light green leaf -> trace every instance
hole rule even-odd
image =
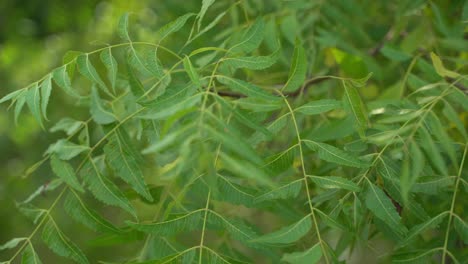
[[[308,233],[312,226],[312,222],[309,215],[308,215],[303,218],[297,222],[291,225],[286,226],[274,232],[266,234],[255,239],[250,242],[270,244],[290,244],[297,241],[301,238]]]
[[[89,158],[83,167],[81,173],[82,177],[88,188],[95,197],[102,202],[109,205],[116,206],[120,207],[134,216],[136,216],[135,210],[131,204],[125,196],[114,183],[102,174],[93,159]]]
[[[306,77],[307,69],[307,59],[304,48],[298,39],[296,39],[292,62],[290,68],[289,74],[288,76],[288,80],[284,86],[283,85],[282,91],[287,92],[294,92],[303,85]]]
[[[430,53],[430,54],[432,61],[434,67],[437,73],[438,74],[442,77],[457,78],[461,75],[457,73],[446,69],[443,64],[442,60],[433,52]]]
[[[120,17],[118,25],[118,34],[121,39],[126,41],[130,42],[131,40],[128,33],[128,23],[129,13],[125,13]]]
[[[365,131],[367,128],[367,115],[365,111],[364,105],[356,88],[347,85],[345,80],[343,84],[345,92],[344,100],[346,108],[351,113],[354,118],[356,127],[362,139],[365,137]]]
[[[146,91],[145,88],[136,75],[133,71],[133,70],[129,63],[127,61],[127,66],[128,80],[130,87],[130,89],[133,95],[138,98],[142,96]]]
[[[30,203],[32,201],[39,196],[46,193],[54,190],[58,188],[63,183],[62,179],[53,179],[53,180],[46,184],[44,184],[39,187],[27,198],[19,204],[22,205]]]
[[[316,263],[321,259],[322,255],[321,246],[320,248],[320,243],[317,243],[317,244],[313,246],[305,251],[301,252],[288,253],[284,254],[281,260],[287,262],[291,264],[314,264]]]
[[[82,98],[82,97],[78,92],[74,90],[71,84],[71,81],[67,71],[67,65],[65,65],[61,67],[56,69],[52,72],[52,76],[57,85],[69,95],[76,98]]]
[[[87,54],[83,54],[79,56],[78,56],[76,60],[79,72],[88,79],[92,82],[96,84],[107,94],[111,96],[114,96],[110,93],[105,84],[98,74],[96,70],[89,59],[89,55]]]
[[[144,65],[149,72],[154,76],[159,79],[164,78],[170,78],[169,73],[165,73],[162,65],[158,58],[157,51],[159,50],[156,48],[152,48],[154,49],[149,49],[145,50],[144,55]]]
[[[303,179],[299,179],[299,180],[294,181],[282,186],[265,193],[255,198],[254,202],[257,203],[261,203],[261,202],[274,200],[281,199],[285,200],[288,199],[292,199],[296,198],[299,194],[302,187]]]
[[[16,125],[18,123],[18,119],[21,112],[26,102],[26,98],[29,92],[27,91],[23,94],[21,94],[16,101],[14,112],[14,119]]]
[[[0,251],[7,249],[11,249],[17,247],[19,243],[20,243],[28,239],[29,238],[23,237],[21,238],[14,238],[10,240],[2,245],[0,245]]]
[[[67,196],[65,200],[64,205],[65,210],[73,219],[91,229],[98,232],[104,232],[119,233],[120,231],[112,224],[92,209],[88,208],[85,204],[75,192],[71,191]]]
[[[239,68],[244,68],[252,70],[260,70],[268,68],[274,64],[278,59],[280,54],[279,49],[278,50],[271,54],[267,56],[262,56],[242,57],[228,58],[224,60],[223,59],[223,63],[234,70],[238,69]]]
[[[66,117],[67,118],[63,118],[52,127],[51,127],[49,131],[51,132],[64,131],[68,136],[72,135],[76,132],[83,126],[84,126],[84,122],[76,120]]]
[[[267,112],[276,110],[281,108],[284,104],[281,100],[262,99],[250,97],[246,97],[248,98],[241,98],[235,101],[241,107],[245,109],[251,110],[254,112]]]
[[[109,141],[104,148],[104,153],[105,153],[107,162],[116,174],[118,176],[126,182],[131,185],[133,189],[148,200],[153,201],[151,194],[149,192],[145,182],[143,173],[139,167],[138,158],[133,155],[136,151],[128,148],[133,148],[132,144],[123,142],[124,138],[119,136],[118,134],[114,134],[113,136],[109,138]]]
[[[205,14],[208,9],[215,1],[216,0],[203,0],[202,3],[202,5],[200,11],[197,16],[198,21],[197,22],[197,26],[199,32],[201,27],[202,21],[203,19]]]
[[[366,204],[368,208],[374,215],[385,223],[395,232],[399,234],[404,234],[408,231],[405,226],[401,222],[401,218],[397,212],[395,207],[388,196],[381,189],[369,181],[369,188],[366,197]]]
[[[315,210],[315,211],[325,224],[333,228],[339,229],[345,231],[348,229],[343,225],[337,222],[337,220],[336,220],[329,215],[326,214],[320,210],[316,209]]]
[[[248,30],[244,33],[240,42],[231,47],[230,51],[235,53],[242,52],[246,53],[250,52],[259,46],[263,39],[264,27],[264,23],[263,19],[259,17]]]
[[[203,222],[202,221],[205,213],[203,208],[189,213],[179,217],[161,222],[149,223],[139,223],[127,222],[128,225],[137,230],[147,233],[156,234],[162,236],[168,236],[176,234],[183,232],[188,232],[196,230],[201,230]]]
[[[318,152],[319,157],[324,160],[342,165],[355,167],[360,168],[365,168],[369,166],[369,164],[360,159],[353,154],[348,152],[346,152],[331,145],[324,143],[315,142],[307,140],[305,142],[308,147],[313,150]]]
[[[353,182],[341,177],[335,176],[316,176],[308,175],[309,178],[315,183],[319,186],[323,188],[340,189],[344,189],[349,190],[354,192],[358,192],[361,190],[359,186]]]
[[[163,40],[168,36],[173,33],[178,31],[184,26],[188,19],[195,15],[197,15],[193,13],[189,13],[179,17],[175,20],[165,25],[158,30],[157,34],[159,37],[159,43]]]
[[[52,75],[50,74],[42,81],[41,86],[41,106],[42,114],[46,120],[48,120],[47,115],[47,108],[51,92],[52,88],[52,81],[51,83]]]
[[[52,170],[56,176],[60,178],[66,183],[73,188],[81,192],[85,192],[83,188],[79,182],[72,166],[66,162],[59,159],[56,155],[52,155],[50,159],[50,162]]]
[[[166,118],[180,111],[184,111],[193,107],[201,101],[202,95],[200,94],[196,94],[186,98],[179,98],[175,101],[169,100],[166,101],[160,100],[155,101],[155,104],[149,105],[148,109],[140,115],[138,117],[142,119],[146,119],[157,120]],[[170,104],[170,101],[174,102],[174,104]]]
[[[277,101],[282,100],[278,97],[270,94],[259,87],[250,83],[246,82],[242,80],[232,78],[225,76],[218,76],[217,79],[219,82],[227,86],[231,89],[237,92],[239,92],[253,98],[263,99],[268,101]]]
[[[91,104],[90,109],[91,115],[94,121],[99,124],[109,124],[114,122],[118,119],[117,118],[110,110],[106,109],[102,101],[96,88],[93,85],[91,93]]]
[[[438,195],[442,190],[450,188],[454,185],[455,179],[456,178],[448,176],[446,177],[436,177],[428,179],[424,179],[423,181],[418,182],[413,185],[412,192],[423,193],[431,195]]]
[[[218,24],[220,20],[224,17],[227,12],[225,11],[223,12],[222,12],[205,27],[200,31],[193,37],[190,39],[188,39],[184,46],[186,46],[191,43],[191,42],[210,30]]]
[[[240,160],[233,157],[222,152],[219,155],[221,159],[224,168],[234,173],[240,177],[250,180],[262,185],[274,186],[272,180],[266,175],[264,171],[259,168],[258,166],[244,160]]]
[[[25,249],[23,252],[22,259],[21,263],[24,264],[42,264],[42,263],[34,248],[30,242],[29,244]]]
[[[55,143],[50,146],[46,152],[46,154],[56,154],[59,159],[64,160],[69,160],[75,157],[81,153],[85,151],[89,150],[89,147],[81,145],[76,144],[65,139],[60,139]]]
[[[26,91],[23,89],[19,90],[17,90],[10,93],[6,95],[1,99],[0,100],[0,104],[6,102],[10,100],[17,100],[17,98],[23,95]]]
[[[266,160],[267,164],[263,165],[270,171],[276,175],[281,173],[289,169],[293,168],[294,161],[296,157],[296,151],[297,145],[294,145],[288,149],[272,156],[268,157]]]
[[[26,102],[31,112],[36,120],[40,125],[43,129],[43,124],[41,114],[40,95],[40,91],[38,86],[36,82],[32,87],[28,89],[26,96]]]
[[[333,99],[322,99],[324,100],[319,100],[308,103],[299,107],[295,109],[295,111],[308,115],[320,114],[321,113],[336,109],[341,108],[341,102]]]
[[[100,54],[100,58],[102,62],[106,68],[108,73],[108,78],[111,84],[112,89],[115,94],[115,85],[117,80],[117,76],[118,68],[116,59],[113,57],[111,48],[109,47],[101,52]]]
[[[58,255],[71,259],[78,263],[82,264],[90,263],[86,257],[80,249],[69,239],[60,231],[53,219],[50,219],[43,228],[42,239],[45,243],[52,251]]]
[[[183,61],[184,68],[192,82],[194,83],[197,88],[201,89],[201,86],[200,77],[195,69],[192,64],[188,56],[185,56],[184,60]]]

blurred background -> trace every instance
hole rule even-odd
[[[320,1],[244,0],[250,16],[281,10],[285,15],[280,19],[285,40],[294,41],[294,33],[301,34],[314,58],[313,66],[317,75],[328,74],[361,77],[368,72],[375,73],[371,84],[364,92],[364,97],[371,99],[384,95],[392,98],[392,88],[400,85],[394,81],[402,79],[413,55],[421,53],[423,60],[429,51],[436,51],[446,61],[451,63],[449,68],[466,73],[468,56],[468,5],[462,0],[423,1],[419,0],[393,1],[350,1],[344,0]],[[70,1],[54,0],[41,1],[29,0],[0,0],[0,98],[10,92],[21,88],[42,77],[52,69],[62,64],[63,57],[69,50],[90,51],[109,43],[117,43],[116,26],[119,17],[125,12],[132,12],[131,23],[131,34],[137,40],[152,41],[154,33],[160,26],[187,12],[199,12],[201,0],[140,0],[136,1],[120,0],[107,1],[93,0]],[[15,125],[13,109],[8,109],[8,104],[1,104],[0,109],[0,245],[13,237],[27,236],[33,230],[30,221],[15,208],[15,203],[24,200],[40,186],[47,186],[51,178],[51,172],[43,166],[33,174],[26,176],[27,169],[40,160],[47,147],[62,135],[43,131],[28,111],[23,111]],[[62,116],[64,111],[84,120],[88,117],[87,111],[74,108],[71,99],[60,92],[53,95],[49,107],[51,122],[45,125],[47,130]],[[46,207],[55,194],[44,193],[37,205]],[[102,252],[100,248],[85,250],[91,254],[112,254],[112,252]],[[83,229],[67,230],[70,237],[76,237]],[[206,22],[217,16],[216,12],[208,12]],[[317,2],[312,9],[302,9],[311,2]],[[0,256],[2,260],[12,252],[1,251]],[[344,62],[336,61],[337,56],[345,57]],[[218,2],[236,3],[232,0],[223,0]],[[207,42],[205,46],[215,46],[216,43]],[[417,65],[423,72],[424,62]],[[208,37],[198,41],[211,41]],[[431,79],[429,71],[427,81]]]

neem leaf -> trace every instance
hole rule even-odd
[[[282,89],[282,91],[289,92],[294,92],[303,85],[306,77],[307,69],[307,60],[306,56],[305,51],[299,39],[296,39],[295,44],[292,63],[291,64],[287,82]]]

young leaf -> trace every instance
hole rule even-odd
[[[136,216],[135,210],[131,204],[122,192],[118,188],[115,184],[101,173],[94,160],[89,157],[83,168],[81,172],[82,177],[88,188],[95,197],[102,202],[106,204],[120,207],[134,216]]]
[[[308,115],[320,114],[321,113],[336,109],[341,108],[341,102],[338,101],[333,99],[321,99],[323,100],[319,100],[308,103],[299,107],[295,109],[295,111]]]
[[[56,155],[52,155],[50,159],[50,162],[52,170],[56,176],[60,178],[66,183],[73,188],[81,192],[85,192],[83,188],[79,182],[72,166],[66,162],[59,159],[58,159]]]
[[[307,69],[307,60],[304,48],[298,39],[296,39],[292,62],[290,68],[289,74],[288,76],[288,80],[284,86],[283,85],[282,91],[287,92],[294,92],[303,85],[306,77]]]
[[[218,76],[217,79],[219,82],[227,86],[233,90],[241,93],[253,98],[263,99],[269,101],[279,101],[280,99],[276,96],[274,96],[268,93],[259,87],[241,80],[232,78],[225,76]]]
[[[175,20],[165,25],[158,30],[157,34],[159,37],[159,43],[163,40],[168,36],[173,33],[178,31],[184,26],[188,19],[195,15],[197,15],[193,13],[189,13],[179,17]]]
[[[65,139],[60,139],[55,143],[51,145],[45,153],[46,154],[56,154],[59,159],[64,160],[69,160],[75,157],[81,153],[85,151],[89,150],[89,147],[81,145],[76,144]]]
[[[90,109],[91,115],[94,121],[99,124],[109,124],[114,122],[118,119],[116,117],[110,110],[106,109],[102,101],[96,88],[93,85],[91,93],[91,104]]]
[[[192,82],[194,83],[197,88],[201,89],[201,85],[200,78],[197,72],[193,66],[188,56],[185,56],[185,57],[183,61],[184,68]]]
[[[234,53],[242,52],[246,53],[250,52],[259,46],[263,39],[264,27],[264,23],[263,19],[259,17],[253,24],[244,34],[240,42],[231,47],[230,51]]]
[[[23,89],[19,90],[17,90],[10,93],[6,95],[2,98],[0,100],[0,104],[6,102],[10,100],[15,100],[22,95],[26,91]]]
[[[255,239],[250,242],[269,244],[289,244],[295,242],[307,234],[312,226],[312,222],[309,215],[308,215],[303,218],[297,222],[291,225],[282,228],[274,232],[266,234]]]
[[[29,92],[27,90],[26,92],[21,94],[16,101],[14,112],[14,120],[16,125],[18,123],[18,119],[21,112],[23,108],[25,103],[26,103],[26,98]]]
[[[238,69],[239,68],[243,68],[253,70],[260,70],[268,68],[274,64],[278,59],[280,54],[279,49],[278,50],[271,54],[267,56],[240,57],[230,58],[223,60],[223,63],[234,70]]]
[[[131,185],[133,189],[148,200],[153,201],[151,194],[149,192],[145,182],[143,173],[140,168],[137,158],[132,154],[137,151],[129,149],[131,145],[127,143],[127,144],[124,143],[122,138],[115,134],[109,139],[109,141],[104,148],[104,152],[107,160],[110,166],[115,172],[118,176]]]
[[[52,77],[58,86],[63,90],[69,95],[76,98],[82,98],[82,97],[79,93],[74,90],[71,84],[71,81],[67,71],[67,65],[65,65],[61,67],[56,69],[52,72]]]
[[[22,259],[21,263],[24,264],[42,264],[42,263],[34,248],[30,242],[23,252]]]
[[[280,259],[283,261],[292,264],[314,264],[318,262],[321,258],[322,257],[322,253],[320,243],[317,243],[317,244],[306,250],[302,252],[287,253],[283,255],[284,256]]]
[[[443,64],[441,59],[433,52],[430,53],[430,54],[432,61],[434,67],[437,73],[438,74],[442,77],[457,78],[461,75],[457,73],[446,69]]]
[[[329,188],[333,189],[333,188],[350,190],[350,191],[354,192],[358,192],[360,191],[360,187],[356,184],[353,182],[341,177],[335,176],[316,176],[308,175],[309,178],[315,183],[319,186],[323,188]]]
[[[29,238],[23,237],[21,238],[14,238],[10,240],[2,245],[0,245],[0,251],[7,249],[11,249],[17,247],[19,243],[20,243],[28,239]]]
[[[101,232],[105,232],[118,233],[120,232],[116,227],[92,209],[88,208],[75,192],[71,191],[67,196],[65,200],[64,205],[65,210],[73,219],[91,229],[95,231]]]
[[[381,189],[369,181],[369,186],[368,191],[366,197],[366,205],[371,212],[378,218],[388,225],[395,232],[399,234],[405,234],[407,231],[406,227],[401,223],[401,219],[395,207],[390,199]]]
[[[41,106],[42,114],[46,120],[48,120],[47,115],[47,108],[51,92],[52,88],[52,82],[51,84],[52,75],[50,74],[42,81],[41,86]]]
[[[100,58],[102,62],[106,68],[108,73],[108,78],[111,84],[111,88],[115,94],[115,85],[117,80],[117,76],[118,68],[116,59],[113,57],[111,48],[109,47],[101,52],[100,54]]]
[[[365,135],[365,131],[367,127],[367,115],[365,111],[363,103],[356,88],[347,85],[345,80],[343,84],[345,92],[344,100],[346,108],[347,108],[354,118],[357,129],[362,139]]]
[[[63,118],[52,127],[48,130],[51,132],[63,131],[69,136],[73,135],[76,132],[85,124],[84,122],[75,120],[74,119],[65,117],[66,118]]]
[[[42,238],[45,243],[52,251],[58,255],[71,259],[80,264],[85,264],[90,263],[86,257],[80,249],[67,237],[59,229],[53,219],[49,219],[49,220],[44,226],[42,234]]]
[[[203,0],[202,3],[202,5],[200,11],[197,16],[197,28],[199,32],[200,30],[203,18],[205,14],[208,9],[215,1],[216,0]]]
[[[358,158],[354,155],[350,153],[346,152],[331,145],[324,143],[315,142],[307,140],[305,142],[308,147],[312,150],[317,151],[320,158],[327,161],[347,166],[355,167],[360,168],[365,168],[369,166],[369,164]]]
[[[111,94],[107,88],[107,87],[98,74],[96,70],[90,61],[89,56],[88,54],[83,54],[79,56],[78,56],[76,60],[79,72],[88,79],[92,82],[98,85],[104,92],[112,97],[112,92]]]
[[[38,86],[36,82],[32,87],[28,89],[26,96],[26,102],[31,112],[36,120],[40,125],[43,128],[43,124],[41,114],[40,95],[40,91]]]

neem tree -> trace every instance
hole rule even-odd
[[[25,105],[43,128],[49,127],[47,112],[50,97],[62,92],[75,100],[77,109],[89,108],[89,118],[80,121],[66,115],[48,129],[53,132],[64,131],[64,137],[50,146],[43,159],[28,170],[29,175],[42,166],[49,166],[54,179],[18,205],[18,210],[34,221],[31,234],[8,241],[0,249],[17,248],[6,263],[40,263],[41,253],[35,249],[43,243],[55,253],[79,263],[96,263],[97,259],[90,260],[76,237],[67,237],[68,219],[97,232],[93,244],[111,248],[116,253],[112,263],[317,263],[335,263],[352,259],[357,249],[365,250],[369,263],[377,261],[457,263],[467,258],[468,227],[466,221],[466,123],[460,119],[467,112],[466,85],[466,59],[449,59],[456,69],[448,70],[437,55],[429,50],[416,50],[423,44],[407,43],[397,47],[385,44],[406,29],[407,38],[417,42],[422,29],[406,27],[413,17],[395,14],[400,19],[383,38],[384,42],[374,41],[360,28],[361,10],[343,0],[331,4],[295,1],[261,6],[262,1],[227,3],[204,0],[200,12],[183,15],[157,30],[157,42],[134,41],[129,31],[129,14],[122,15],[117,31],[123,42],[88,52],[71,52],[66,55],[64,64],[30,85],[5,96],[0,102],[10,102],[17,118]],[[444,23],[436,5],[422,4],[411,9],[419,19],[436,20],[435,28]],[[53,192],[56,198],[49,207],[39,208],[34,205],[43,192]],[[444,28],[452,38],[463,36],[462,23],[452,29]],[[325,31],[337,21],[346,24],[344,32]],[[221,10],[209,20],[204,17],[209,9]],[[382,243],[390,244],[383,253],[375,249]],[[342,41],[349,33],[356,41],[350,44]],[[405,68],[401,74],[393,74],[396,66]],[[370,52],[355,47],[374,45]],[[461,53],[455,49],[450,58],[457,58]],[[438,50],[453,48],[442,43]],[[124,249],[137,244],[132,253]],[[379,95],[369,95],[369,90],[378,91]]]

